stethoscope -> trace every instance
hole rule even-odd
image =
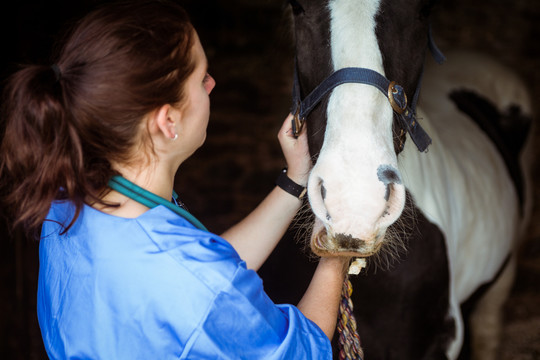
[[[115,175],[109,180],[108,185],[110,188],[135,201],[149,208],[153,208],[159,205],[163,205],[171,210],[191,223],[192,225],[201,230],[208,231],[208,229],[197,219],[190,213],[182,207],[155,194],[142,188],[121,176]],[[178,195],[173,191],[173,198],[176,203]]]

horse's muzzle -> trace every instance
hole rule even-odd
[[[330,235],[324,228],[317,233],[312,235],[311,241],[310,243],[312,251],[319,256],[346,256],[366,258],[375,254],[380,250],[382,243],[379,238],[369,241],[355,238],[350,235],[342,234],[338,234]]]

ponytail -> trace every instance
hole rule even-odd
[[[77,203],[82,204],[84,191],[80,183],[84,177],[82,173],[84,168],[81,143],[64,103],[60,73],[52,67],[44,66],[29,66],[20,70],[9,78],[3,97],[2,117],[5,122],[5,131],[0,147],[0,167],[5,205],[8,214],[14,217],[13,227],[23,226],[31,235],[37,234],[52,201],[60,196],[72,199]]]

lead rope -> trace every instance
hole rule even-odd
[[[360,338],[357,329],[356,320],[353,311],[353,306],[351,296],[353,289],[348,275],[346,277],[342,288],[341,301],[339,307],[339,316],[337,328],[339,335],[338,347],[340,360],[362,360],[364,355],[361,346]]]

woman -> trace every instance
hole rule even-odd
[[[308,359],[331,358],[330,340],[334,331],[347,258],[321,258],[311,284],[298,306],[273,304],[264,291],[256,272],[276,245],[301,204],[294,189],[306,184],[310,165],[305,133],[297,139],[291,136],[289,116],[285,121],[278,135],[288,166],[288,172],[281,176],[277,186],[248,217],[220,236],[210,233],[193,216],[177,206],[173,189],[174,177],[180,165],[204,142],[209,115],[209,96],[216,83],[207,72],[207,61],[196,32],[184,11],[173,3],[158,1],[112,3],[95,11],[78,23],[53,66],[27,66],[11,77],[4,99],[4,116],[7,121],[0,162],[1,175],[10,180],[6,200],[16,217],[16,223],[33,232],[41,227],[38,317],[46,351],[51,358],[112,359],[222,358],[227,359]]]

